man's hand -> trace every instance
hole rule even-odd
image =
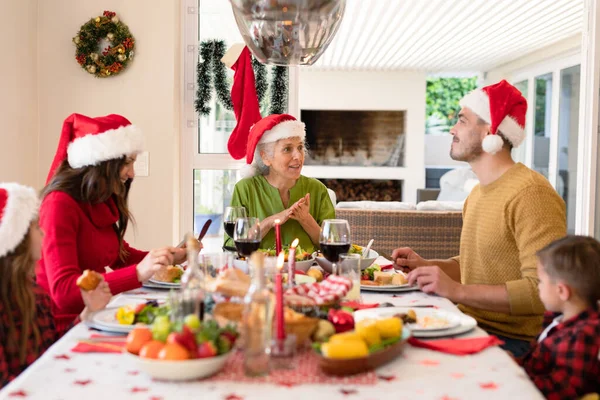
[[[434,293],[443,297],[447,298],[452,301],[456,300],[458,292],[461,288],[461,284],[452,279],[437,266],[427,266],[416,268],[407,275],[409,285],[413,285],[416,283],[423,292],[430,294]]]
[[[406,272],[408,272],[415,269],[415,268],[427,265],[427,261],[420,256],[410,248],[406,247],[394,249],[392,255],[392,261],[398,268],[396,269],[401,269]]]

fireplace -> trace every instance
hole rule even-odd
[[[374,201],[402,201],[402,181],[395,180],[363,179],[320,179],[323,184],[336,193],[337,201],[361,201],[365,200]]]
[[[396,167],[404,165],[405,111],[375,111],[301,110],[301,119],[306,125],[306,141],[309,153],[305,161],[305,165],[350,166],[373,167],[377,166]]]

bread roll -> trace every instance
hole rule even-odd
[[[393,277],[391,272],[385,272],[375,271],[374,274],[374,281],[382,285],[388,285],[392,283],[392,279]]]
[[[96,289],[102,278],[102,275],[94,271],[86,269],[80,277],[76,281],[77,286],[84,290],[89,291]]]

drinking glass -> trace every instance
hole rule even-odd
[[[234,234],[234,243],[239,254],[247,258],[255,251],[259,249],[261,240],[260,223],[258,218],[254,217],[244,217],[242,218],[238,218],[235,223]]]
[[[235,224],[237,218],[242,218],[247,217],[246,210],[244,207],[238,206],[229,206],[225,208],[223,217],[224,225],[224,229],[227,235],[233,239],[234,234]]]
[[[357,254],[352,254],[344,253],[340,255],[340,264],[338,270],[340,275],[349,278],[352,282],[352,287],[345,297],[346,300],[360,300],[360,279],[361,275],[360,264],[361,255]]]
[[[337,275],[337,265],[340,255],[349,251],[351,245],[350,232],[350,228],[347,220],[337,219],[327,219],[322,222],[319,239],[321,251],[326,259],[332,263],[332,273]]]

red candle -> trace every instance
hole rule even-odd
[[[288,286],[292,288],[295,284],[295,275],[296,253],[296,248],[299,244],[299,240],[297,237],[291,244],[288,256]]]
[[[275,226],[276,246],[276,254],[279,254],[282,250],[281,237],[280,222],[282,222],[278,219],[277,218],[274,222]]]
[[[275,278],[275,292],[276,302],[275,306],[276,328],[276,337],[279,341],[285,339],[284,316],[283,292],[282,277],[281,271],[283,267],[284,261],[284,253],[280,251],[277,261],[277,272]]]

